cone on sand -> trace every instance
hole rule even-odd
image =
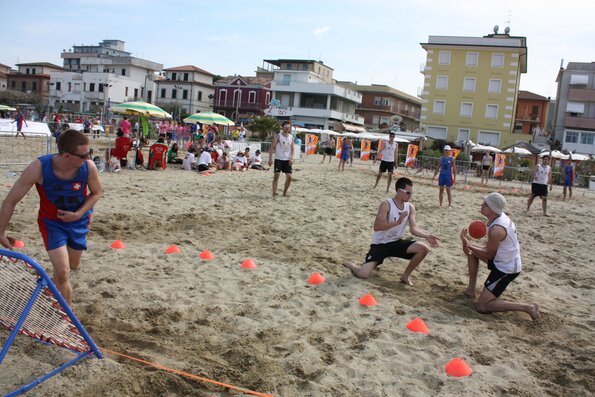
[[[173,244],[166,248],[166,249],[164,253],[167,254],[173,254],[180,253],[181,251],[179,247]]]
[[[327,280],[320,274],[321,273],[315,272],[308,278],[307,282],[313,285],[318,285],[323,283]]]
[[[203,251],[199,253],[199,257],[204,260],[211,260],[215,258],[214,254],[211,251],[207,250],[203,250]]]
[[[406,326],[410,331],[415,332],[427,334],[429,333],[429,330],[424,321],[420,318],[415,318],[415,319],[408,323]]]
[[[14,244],[14,248],[21,249],[19,248],[23,248],[25,247],[25,243],[21,240],[16,240]]]
[[[256,269],[257,267],[255,263],[252,259],[247,259],[242,262],[241,267],[247,269]]]
[[[445,366],[446,373],[450,376],[457,377],[465,377],[471,375],[472,369],[466,364],[462,358],[457,357],[448,362]]]
[[[359,303],[362,305],[367,306],[373,306],[377,305],[377,302],[373,295],[372,295],[369,293],[367,293],[359,299]]]
[[[122,249],[126,248],[124,244],[121,240],[116,240],[109,246],[113,249]]]

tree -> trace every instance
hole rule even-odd
[[[253,136],[254,136],[261,140],[265,140],[268,136],[273,134],[280,130],[280,124],[275,118],[268,116],[258,116],[253,119],[253,121],[248,125],[248,129],[253,132]]]

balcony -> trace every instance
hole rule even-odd
[[[567,128],[571,128],[590,129],[595,130],[595,118],[583,118],[566,116],[564,126]]]
[[[595,90],[593,89],[588,89],[570,88],[569,92],[568,93],[568,100],[573,101],[588,101],[592,102],[595,101]]]
[[[235,110],[236,108],[247,111],[259,111],[263,110],[262,106],[258,103],[243,101],[238,102],[229,100],[231,101],[215,101],[214,108],[219,109],[228,109]]]

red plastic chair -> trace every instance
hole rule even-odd
[[[159,143],[155,143],[150,147],[148,164],[147,168],[151,170],[157,168],[161,167],[162,169],[166,169],[166,158],[168,149],[167,145]]]
[[[132,143],[129,137],[120,137],[115,139],[115,148],[110,149],[110,156],[116,157],[120,162],[122,166],[126,166],[127,160],[127,156],[128,152],[132,149]]]

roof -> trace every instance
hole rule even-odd
[[[285,59],[269,60],[265,59],[264,62],[280,67],[282,63],[288,63],[305,64],[309,64],[318,63],[324,66],[329,69],[334,70],[334,69],[324,64],[323,61],[310,60],[298,59]]]
[[[192,65],[183,65],[185,66],[181,66],[163,69],[165,71],[189,71],[201,73],[206,74],[211,76],[215,76],[215,75],[207,71]]]
[[[530,100],[547,101],[548,101],[548,98],[542,96],[531,92],[527,91],[520,90],[519,92],[518,99]]]
[[[51,63],[45,62],[32,62],[30,63],[22,63],[16,64],[17,68],[19,66],[42,66],[54,68],[61,70],[67,70],[60,66]]]
[[[378,84],[364,85],[358,85],[351,83],[353,89],[361,93],[378,93],[391,94],[401,98],[415,103],[421,105],[422,100],[418,97],[411,95],[396,89],[387,85]]]
[[[232,83],[235,79],[240,78],[249,85],[258,85],[265,86],[269,84],[273,79],[265,77],[245,76],[236,75],[234,76],[228,76],[218,80],[215,83],[215,85],[228,85]]]

